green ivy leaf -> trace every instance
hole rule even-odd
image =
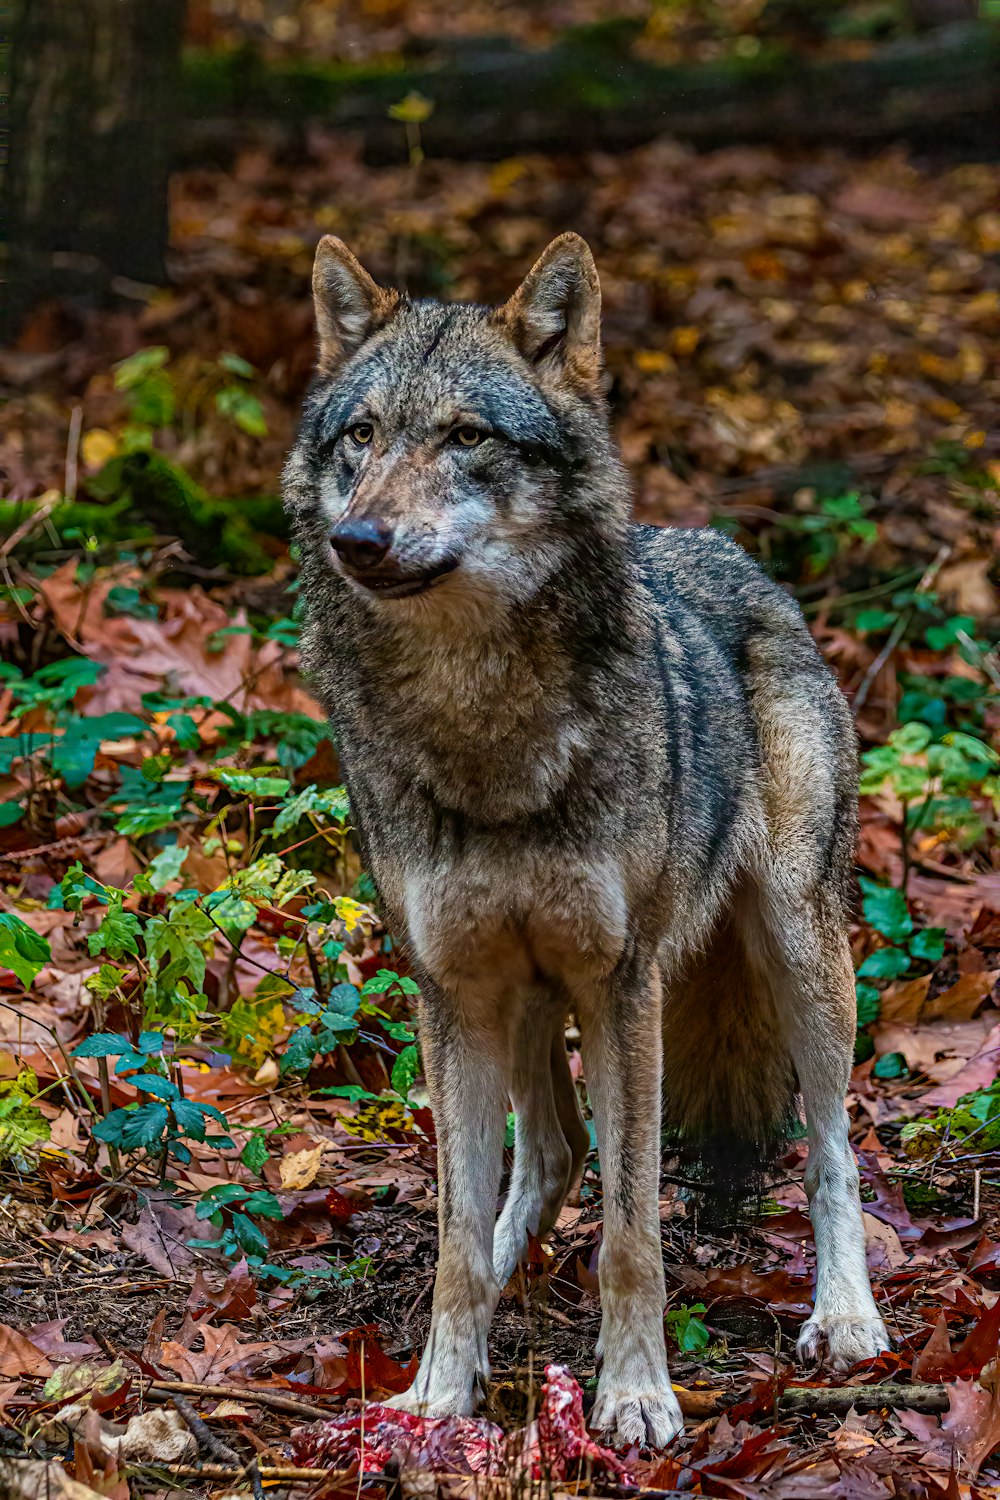
[[[932,738],[932,731],[927,725],[919,721],[915,721],[906,724],[895,730],[889,736],[889,744],[901,754],[918,754],[926,750]]]
[[[30,986],[41,969],[52,958],[48,941],[12,912],[0,912],[0,968],[11,970],[26,988]]]
[[[866,958],[857,971],[859,976],[875,978],[897,978],[910,967],[910,956],[898,947],[884,947],[875,951]]]
[[[196,1103],[182,1098],[175,1098],[172,1102],[171,1107],[174,1118],[179,1130],[185,1135],[196,1141],[203,1142],[205,1138],[206,1128],[203,1112]]]
[[[270,1157],[270,1153],[263,1133],[254,1132],[246,1142],[240,1154],[240,1161],[247,1169],[259,1176]]]
[[[73,1057],[96,1058],[117,1056],[133,1053],[132,1045],[124,1035],[119,1033],[97,1033],[86,1038],[73,1052]]]
[[[166,1105],[158,1102],[151,1102],[131,1111],[126,1111],[126,1118],[121,1129],[121,1144],[126,1151],[159,1143],[168,1125],[169,1117]]]
[[[111,896],[108,910],[97,930],[87,936],[88,950],[93,957],[104,951],[113,959],[122,959],[126,954],[137,956],[139,952],[137,940],[142,932],[142,926],[137,914],[124,910],[122,893],[114,892]]]
[[[283,1075],[288,1072],[308,1072],[317,1053],[317,1040],[310,1026],[301,1026],[291,1033],[279,1065],[279,1072]]]
[[[391,1039],[411,1044],[415,1039],[415,1035],[410,1025],[404,1022],[381,1019],[379,1024]]]
[[[247,1196],[243,1206],[246,1212],[257,1214],[264,1217],[280,1220],[285,1217],[279,1201],[273,1193],[263,1190],[257,1190]]]
[[[142,1073],[132,1077],[129,1081],[139,1090],[164,1100],[178,1100],[180,1096],[177,1086],[170,1080],[157,1074],[149,1073]]]
[[[161,850],[150,863],[145,873],[153,892],[159,892],[172,880],[178,877],[189,850],[175,843]]]
[[[898,1052],[892,1052],[880,1056],[873,1065],[872,1072],[875,1077],[884,1080],[891,1080],[905,1076],[908,1071],[906,1060],[903,1054]]]
[[[406,1102],[411,1088],[419,1072],[419,1053],[416,1045],[409,1045],[399,1053],[392,1068],[391,1083],[394,1090]]]
[[[855,617],[855,629],[862,633],[879,632],[890,628],[895,622],[898,617],[896,612],[876,608],[860,611]]]
[[[865,920],[892,943],[896,944],[908,937],[913,930],[913,923],[905,898],[899,889],[882,885],[867,877],[861,876],[860,883],[863,893],[863,909]]]
[[[232,1217],[232,1231],[240,1247],[248,1253],[264,1256],[268,1253],[269,1245],[266,1237],[254,1222],[243,1213],[234,1213]]]
[[[920,929],[909,941],[909,950],[913,958],[933,963],[937,962],[943,957],[946,933],[944,928],[929,928]]]
[[[859,981],[856,985],[857,1015],[857,1026],[861,1027],[874,1023],[879,1017],[881,998],[879,992],[874,986]]]

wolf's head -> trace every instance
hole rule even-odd
[[[604,545],[620,534],[628,513],[627,485],[610,437],[601,386],[600,291],[594,260],[582,238],[566,233],[552,242],[511,298],[499,307],[417,301],[377,285],[341,241],[327,236],[318,246],[313,283],[319,342],[319,375],[307,400],[301,436],[286,473],[286,493],[308,546],[325,548],[327,561],[371,607],[421,619],[444,608],[470,617],[527,602],[566,560],[575,543]]]

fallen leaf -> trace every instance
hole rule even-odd
[[[976,1381],[958,1381],[949,1387],[949,1410],[942,1420],[942,1430],[953,1442],[974,1475],[978,1473],[982,1465],[1000,1444],[1000,1390],[985,1391]]]
[[[320,1166],[323,1153],[326,1147],[324,1142],[313,1147],[291,1153],[283,1158],[279,1165],[280,1184],[282,1189],[289,1190],[305,1189],[314,1181]]]
[[[199,1232],[192,1211],[175,1209],[168,1203],[151,1199],[144,1205],[135,1224],[124,1224],[121,1237],[123,1245],[141,1256],[162,1276],[174,1279],[195,1260],[186,1243],[186,1239]]]
[[[926,1004],[920,1018],[926,1021],[942,1018],[961,1020],[970,1020],[990,995],[1000,975],[1000,969],[982,972],[963,974],[954,984]]]
[[[0,1323],[0,1375],[47,1376],[51,1375],[53,1367],[45,1354],[17,1330]]]
[[[887,1025],[893,1023],[913,1025],[920,1016],[929,988],[932,976],[925,975],[911,980],[889,985],[883,993],[879,1014],[880,1021]]]
[[[9,1500],[95,1500],[99,1492],[68,1476],[61,1463],[29,1459],[11,1459],[0,1457],[0,1492]]]
[[[123,1435],[101,1439],[104,1449],[124,1464],[148,1464],[189,1463],[197,1457],[198,1449],[196,1440],[179,1412],[170,1406],[145,1411],[131,1417]]]

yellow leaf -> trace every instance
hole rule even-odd
[[[690,326],[682,326],[674,329],[671,335],[671,344],[674,352],[680,355],[691,355],[696,349],[700,340],[700,333],[697,328]]]
[[[975,226],[979,243],[979,249],[987,254],[993,254],[1000,251],[1000,213],[991,212],[980,215],[975,222]]]
[[[390,106],[388,112],[391,118],[406,123],[419,125],[429,119],[434,110],[434,103],[416,91],[411,91],[401,100]]]
[[[268,1057],[259,1067],[253,1077],[253,1083],[268,1087],[278,1081],[279,1075],[279,1067],[277,1061],[272,1057]]]
[[[405,1132],[412,1130],[414,1125],[413,1118],[403,1104],[397,1101],[374,1100],[360,1105],[353,1116],[340,1116],[339,1122],[343,1129],[350,1134],[371,1142],[388,1139],[388,1131]]]
[[[489,179],[491,192],[498,197],[504,197],[512,186],[524,176],[527,170],[526,164],[518,158],[508,158],[492,168]]]
[[[89,472],[97,472],[119,452],[118,440],[105,429],[95,428],[87,431],[82,437],[80,449],[84,465]]]
[[[661,373],[676,368],[674,360],[666,352],[652,349],[635,351],[634,361],[638,369],[645,374],[652,374]]]
[[[340,896],[334,898],[334,904],[337,914],[343,921],[348,932],[352,932],[368,913],[366,908],[360,903],[348,897]]]
[[[286,1190],[297,1190],[306,1188],[314,1181],[320,1166],[324,1145],[320,1145],[291,1153],[282,1159],[279,1166],[279,1171],[281,1187]]]

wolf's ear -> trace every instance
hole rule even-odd
[[[368,337],[391,316],[399,301],[399,292],[379,287],[342,241],[328,234],[320,240],[316,253],[312,282],[316,321],[319,337],[319,369],[328,374],[359,348]]]
[[[585,241],[575,233],[564,233],[551,242],[510,299],[497,311],[496,318],[510,333],[523,356],[531,363],[560,370],[572,381],[595,388],[600,376],[600,330],[601,296],[598,275],[591,251]]]

